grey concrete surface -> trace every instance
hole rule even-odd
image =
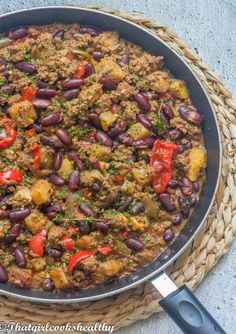
[[[3,13],[24,8],[48,5],[56,5],[76,3],[88,3],[118,8],[125,11],[136,11],[167,24],[194,49],[198,52],[201,56],[210,66],[214,70],[222,77],[226,85],[236,94],[236,0],[132,0],[115,0],[111,1],[107,0],[96,1],[56,0],[14,0],[8,1],[4,0],[0,0],[0,13]],[[236,334],[236,239],[227,254],[209,274],[196,290],[196,295],[208,309],[217,318],[219,322],[225,329],[228,334]],[[177,334],[181,332],[163,312],[162,314],[154,315],[147,320],[140,321],[126,328],[122,328],[115,333],[120,334]]]

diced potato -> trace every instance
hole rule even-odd
[[[189,156],[188,154],[189,160],[190,161],[189,168],[187,173],[187,177],[192,181],[196,181],[199,177],[202,169],[206,167],[206,152],[204,148],[192,148],[189,152]]]
[[[126,256],[130,255],[131,251],[126,245],[124,242],[117,240],[116,244],[115,245],[115,249],[117,253],[123,256]]]
[[[45,271],[42,271],[38,272],[33,272],[31,284],[32,289],[33,288],[43,288],[43,284],[42,284],[45,278],[48,278],[46,273]]]
[[[133,177],[138,184],[142,186],[147,186],[151,184],[152,178],[150,171],[147,167],[147,169],[141,168],[133,168],[131,171]]]
[[[58,169],[58,174],[65,179],[67,179],[69,176],[73,171],[73,165],[72,161],[67,158],[65,158],[62,160],[62,164],[59,170]]]
[[[114,114],[109,111],[108,112],[104,112],[100,114],[99,118],[101,122],[103,130],[106,131],[108,131],[109,127],[113,125],[114,124],[118,117],[118,115],[116,114]]]
[[[8,110],[9,113],[11,117],[16,123],[18,126],[22,127],[26,127],[32,124],[37,117],[37,115],[34,108],[32,103],[29,101],[21,101],[12,105]]]
[[[100,180],[98,181],[102,181],[104,178],[102,174],[99,170],[93,169],[95,170],[87,171],[82,171],[80,176],[80,180],[81,184],[87,185],[91,185],[94,182]]]
[[[145,213],[147,216],[148,217],[152,218],[156,218],[159,212],[159,207],[158,202],[151,198],[151,196],[147,193],[146,192],[143,198],[143,201],[142,201],[145,208]]]
[[[105,48],[112,52],[116,50],[119,46],[119,35],[115,32],[106,31],[98,35],[95,40],[95,44],[99,47]]]
[[[97,233],[96,234],[92,233],[89,235],[85,235],[80,238],[81,239],[76,240],[76,246],[77,246],[82,249],[92,250],[96,248],[97,246],[98,241],[97,240],[95,237],[100,235]]]
[[[55,286],[58,290],[61,290],[68,289],[70,286],[69,282],[62,268],[63,267],[56,267],[56,268],[50,271],[49,273],[52,280]]]
[[[147,76],[147,81],[150,88],[156,92],[160,92],[161,93],[165,92],[169,89],[170,85],[170,81],[168,73],[167,73],[163,71],[155,71]]]
[[[106,220],[111,221],[109,222],[115,226],[113,227],[120,228],[126,228],[128,225],[129,221],[127,217],[123,214],[114,210],[112,211],[111,211],[105,215]]]
[[[121,192],[131,195],[135,192],[136,186],[135,187],[135,182],[132,182],[125,180],[123,184],[120,189],[121,191]]]
[[[19,202],[22,204],[23,203],[25,205],[29,204],[32,200],[31,192],[30,189],[24,186],[18,188],[14,194],[13,198],[11,200]]]
[[[175,96],[180,99],[187,99],[189,96],[186,84],[184,81],[180,80],[173,80],[170,85],[170,89],[169,89],[171,93]]]
[[[31,261],[31,265],[33,270],[38,272],[43,270],[46,266],[46,263],[44,259],[42,258],[35,258],[37,259],[32,259]]]
[[[109,78],[113,81],[116,82],[120,81],[124,79],[125,75],[121,68],[113,59],[109,57],[104,57],[99,63],[95,65],[95,71],[99,77],[105,76]]]
[[[8,273],[9,279],[9,283],[25,288],[30,288],[32,279],[32,270],[28,269],[22,269],[15,266],[14,266],[10,268]]]
[[[31,189],[31,195],[34,202],[38,205],[48,202],[49,199],[53,191],[51,184],[47,181],[42,179],[43,180],[39,180],[34,183]]]
[[[53,154],[48,148],[41,146],[40,151],[41,158],[40,165],[42,168],[46,168],[50,169],[52,167],[53,159]]]
[[[113,276],[117,274],[117,273],[121,271],[122,267],[121,263],[119,261],[115,260],[109,260],[105,262],[100,264],[99,268],[105,275],[109,276]]]
[[[84,89],[80,92],[79,97],[80,101],[83,102],[86,108],[92,107],[94,104],[102,95],[103,94],[102,85],[98,83],[96,83]]]
[[[37,234],[42,231],[42,230],[45,226],[46,225],[48,220],[47,220],[46,216],[45,216],[37,210],[35,210],[31,212],[31,214],[27,217],[25,219],[25,223],[28,228],[33,234]]]
[[[135,231],[139,230],[143,230],[149,227],[150,224],[147,218],[143,217],[130,217],[130,219],[131,229]]]
[[[136,140],[141,139],[145,137],[147,137],[151,134],[149,130],[146,128],[140,123],[135,123],[129,128],[128,132],[127,132],[129,136]]]

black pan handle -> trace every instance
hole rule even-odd
[[[185,334],[227,334],[199,301],[187,286],[183,285],[183,286],[172,292],[164,298],[159,302],[162,307],[169,315]]]

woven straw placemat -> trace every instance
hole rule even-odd
[[[205,87],[216,111],[222,135],[223,151],[223,160],[220,184],[214,206],[201,232],[188,250],[167,271],[178,286],[185,284],[192,290],[199,284],[207,273],[227,251],[236,233],[236,153],[236,121],[235,117],[236,107],[236,101],[217,75],[213,72],[209,68],[196,53],[191,50],[170,28],[162,24],[140,16],[135,13],[126,14],[119,11],[95,6],[85,6],[116,15],[135,23],[149,30],[161,38],[187,62]],[[12,300],[4,296],[0,296],[0,320],[7,321],[18,321],[26,323],[44,324],[48,321],[55,325],[62,325],[68,322],[75,323],[82,322],[86,324],[92,324],[105,322],[115,325],[116,329],[120,327],[129,325],[137,320],[144,319],[161,310],[158,303],[160,296],[148,282],[138,287],[116,296],[98,301],[79,304],[61,305],[46,305]]]

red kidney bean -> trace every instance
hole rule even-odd
[[[86,204],[84,203],[83,202],[80,206],[81,211],[87,216],[91,216],[91,217],[95,218],[97,217],[97,213],[91,208]]]
[[[55,219],[58,214],[57,212],[53,211],[50,212],[46,214],[48,218],[52,220]]]
[[[38,80],[37,82],[37,86],[41,89],[45,88],[49,88],[49,84],[46,82],[42,80]]]
[[[180,184],[181,183],[177,180],[171,179],[168,184],[168,188],[169,187],[173,189],[177,188]]]
[[[129,211],[130,214],[132,215],[136,215],[144,211],[144,207],[142,202],[138,201],[133,205],[132,205]]]
[[[55,153],[53,166],[55,171],[58,171],[60,168],[62,164],[63,156],[60,152],[56,152],[58,153]]]
[[[133,142],[134,142],[132,138],[127,136],[123,133],[122,133],[118,135],[118,140],[123,144],[127,146],[133,146]]]
[[[162,113],[161,112],[160,117],[161,122],[165,123],[164,124],[164,127],[167,129],[169,129],[170,125],[169,118],[168,118]]]
[[[55,140],[49,137],[45,136],[41,136],[40,138],[40,142],[44,145],[46,146],[50,146],[54,148],[55,149],[61,149],[65,146],[64,145],[59,139]]]
[[[137,93],[134,97],[135,100],[138,104],[141,110],[144,111],[148,112],[151,108],[151,105],[147,97],[148,96],[146,96],[142,93]]]
[[[41,125],[34,123],[33,126],[34,130],[35,128],[35,133],[38,134],[43,132],[43,129]]]
[[[103,53],[99,51],[94,51],[92,54],[92,55],[94,59],[94,60],[99,61],[103,58]]]
[[[194,183],[193,181],[193,187],[194,191],[198,192],[200,187],[199,188],[199,184],[196,180]]]
[[[0,209],[0,220],[3,219],[7,218],[9,214],[10,213],[6,210],[2,209]]]
[[[59,258],[63,255],[63,251],[61,249],[53,248],[49,248],[51,249],[46,249],[46,254],[52,257],[53,258]]]
[[[54,285],[51,279],[47,278],[49,279],[45,279],[43,282],[43,288],[44,290],[49,292],[53,290],[54,290]]]
[[[51,103],[50,100],[39,98],[37,98],[32,101],[34,107],[40,109],[46,109],[50,104]]]
[[[133,145],[132,146],[137,149],[148,148],[146,147],[152,148],[154,144],[155,140],[156,139],[149,137],[145,137],[147,138],[144,138],[133,141]]]
[[[11,95],[13,92],[14,91],[13,88],[6,84],[4,85],[0,88],[0,95],[3,95],[4,97],[4,93],[6,95]]]
[[[82,236],[83,235],[89,235],[91,231],[91,227],[88,221],[84,220],[82,221],[80,221],[79,224],[79,230]]]
[[[159,200],[162,206],[167,212],[171,212],[175,210],[176,206],[173,198],[167,193],[163,193],[159,195]]]
[[[182,215],[180,214],[177,214],[173,215],[171,219],[174,226],[175,225],[179,225],[181,223],[182,219]]]
[[[185,145],[179,145],[178,148],[179,148],[178,153],[179,154],[183,153],[185,150]]]
[[[68,153],[68,155],[69,159],[73,161],[74,165],[81,171],[82,171],[84,166],[83,167],[83,163],[79,158],[76,152],[72,151]]]
[[[130,61],[130,57],[128,53],[124,53],[122,56],[122,58],[120,62],[119,61],[119,65],[123,67],[123,66],[128,65],[129,65]]]
[[[187,144],[185,144],[185,148],[187,149],[191,149],[192,147],[192,142],[190,141],[189,140]]]
[[[55,174],[51,174],[49,177],[49,182],[57,186],[61,186],[65,184],[65,180],[60,176]]]
[[[45,208],[45,212],[46,214],[50,212],[54,212],[59,213],[61,212],[61,207],[59,203],[54,203],[50,205]]]
[[[129,196],[120,203],[119,208],[118,210],[122,212],[125,211],[127,211],[125,210],[129,207],[133,200],[133,197]]]
[[[70,90],[75,88],[79,88],[83,83],[83,79],[77,78],[72,78],[74,79],[66,80],[61,81],[61,86],[63,90]]]
[[[26,217],[30,215],[31,211],[29,208],[25,208],[25,209],[18,210],[17,208],[17,210],[13,210],[9,212],[9,216],[10,220],[15,221],[17,221],[25,219]]]
[[[71,191],[76,191],[78,189],[80,182],[80,173],[79,171],[75,171],[71,173],[68,179],[68,186]]]
[[[190,207],[194,207],[197,203],[198,202],[198,198],[195,194],[191,194],[188,198],[188,202]]]
[[[119,197],[118,193],[112,195],[110,195],[105,198],[102,202],[102,206],[103,208],[107,208],[115,204]]]
[[[22,27],[9,31],[7,35],[9,39],[16,40],[21,39],[27,36],[28,33],[26,28]]]
[[[45,117],[40,120],[41,125],[45,127],[50,126],[56,125],[61,123],[62,121],[63,123],[63,119],[62,115],[61,115],[57,113],[52,113],[54,114],[51,114]]]
[[[177,129],[171,129],[168,133],[171,140],[178,140],[182,138],[183,138],[183,134],[182,131],[181,131]]]
[[[20,234],[22,229],[22,225],[18,223],[17,223],[11,227],[9,231],[7,236],[5,238],[5,243],[8,244],[12,244]]]
[[[55,42],[55,38],[61,37],[59,38],[63,39],[65,34],[65,30],[64,29],[60,29],[60,30],[55,31],[52,36],[52,41]]]
[[[36,96],[39,97],[43,97],[50,98],[54,97],[57,93],[56,89],[50,88],[40,88],[37,92]]]
[[[163,113],[167,118],[172,119],[174,116],[174,114],[171,108],[168,104],[164,103],[162,107]]]
[[[3,283],[4,283],[8,281],[8,275],[3,265],[0,263],[0,282]]]
[[[99,81],[103,86],[105,89],[110,90],[114,90],[116,87],[116,83],[115,83],[110,79],[107,77],[102,77]]]
[[[174,238],[174,232],[173,230],[169,228],[170,229],[166,229],[163,235],[163,237],[164,241],[169,242]]]
[[[86,65],[85,66],[85,78],[95,73],[95,72],[94,68],[92,64],[88,64]]]
[[[20,268],[24,268],[26,264],[26,262],[25,257],[22,251],[18,248],[15,249],[13,254],[15,259],[16,265]]]
[[[185,218],[189,218],[188,217],[190,213],[190,211],[186,201],[184,198],[179,198],[178,200],[180,208],[180,212],[181,212],[183,217]]]
[[[102,31],[99,28],[88,25],[81,25],[80,28],[80,33],[83,34],[89,34],[93,37],[95,37],[99,35]]]
[[[109,228],[109,224],[105,222],[101,221],[97,222],[96,221],[93,225],[93,227],[94,229],[99,231],[100,232],[105,235],[108,233]]]
[[[64,129],[58,129],[56,132],[56,134],[58,137],[65,145],[70,146],[72,142],[71,138],[68,134],[68,132]]]
[[[98,114],[94,113],[90,113],[89,115],[88,113],[88,117],[89,119],[97,129],[102,129],[101,121],[100,120]]]
[[[113,147],[116,148],[118,147],[120,143],[116,140],[113,140]]]
[[[61,99],[71,100],[78,96],[78,95],[80,91],[78,88],[74,88],[76,89],[72,89],[64,91],[61,95]]]
[[[113,146],[113,143],[111,138],[104,132],[100,130],[97,130],[96,132],[95,139],[99,142],[106,146],[111,147]]]
[[[0,58],[0,67],[6,66],[4,65],[6,64],[4,59]]]
[[[181,190],[184,195],[190,195],[192,193],[193,189],[193,185],[191,181],[186,177],[182,177],[181,180]]]
[[[184,119],[191,124],[195,125],[199,125],[198,126],[203,122],[203,118],[194,108],[189,106],[190,107],[184,106],[183,105],[179,107],[179,112],[183,119]]]
[[[91,185],[91,190],[94,192],[98,192],[99,191],[101,187],[99,183],[97,182],[93,182],[92,187]]]
[[[1,198],[0,202],[0,206],[4,205],[13,195],[14,194],[9,194],[7,195],[6,195],[2,198]]]
[[[116,137],[120,134],[126,130],[127,124],[124,120],[120,119],[121,120],[117,120],[115,124],[111,127],[107,134],[108,134],[108,136],[112,138],[112,139]]]
[[[1,72],[1,75],[7,78],[8,78],[10,74],[8,70],[4,70],[6,71]]]
[[[136,252],[142,251],[144,249],[144,245],[142,241],[136,238],[127,238],[125,242],[127,247],[133,251]]]
[[[146,114],[142,114],[142,113],[138,115],[137,118],[143,126],[150,130],[154,129],[153,128],[153,125],[151,121]]]
[[[15,68],[21,71],[23,71],[30,74],[35,72],[36,71],[36,67],[33,65],[23,61],[21,62],[19,62],[15,64]]]

